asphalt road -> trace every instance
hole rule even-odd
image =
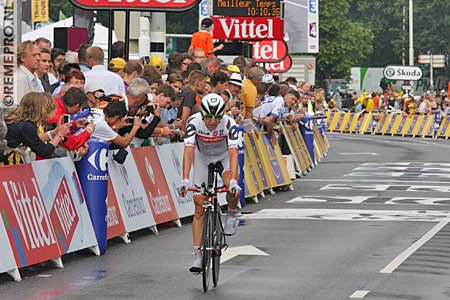
[[[218,287],[204,293],[202,289],[201,276],[193,276],[187,271],[192,259],[191,228],[189,220],[184,220],[182,229],[171,225],[160,227],[158,236],[145,229],[131,234],[132,244],[126,244],[117,239],[109,242],[107,254],[100,257],[72,254],[63,257],[64,269],[56,269],[50,262],[22,270],[23,282],[14,282],[6,275],[0,275],[0,299],[197,299],[259,299],[295,299],[318,300],[361,299],[422,299],[431,300],[450,299],[450,224],[450,173],[449,142],[445,140],[417,139],[377,136],[329,134],[331,147],[327,157],[305,177],[294,182],[294,191],[276,193],[262,198],[258,204],[250,203],[243,208],[238,235],[229,238],[230,249],[225,252]]]

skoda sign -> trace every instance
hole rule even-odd
[[[383,72],[384,76],[388,79],[395,80],[419,80],[422,76],[422,71],[419,67],[409,66],[388,66],[384,68]]]

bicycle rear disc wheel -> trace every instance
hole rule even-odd
[[[216,287],[218,283],[219,278],[220,266],[220,260],[222,252],[223,240],[223,233],[221,221],[221,216],[219,212],[215,212],[214,215],[215,215],[214,232],[214,242],[213,240],[214,249],[212,259],[212,265],[213,283],[214,287]]]
[[[205,212],[202,236],[202,273],[203,289],[205,292],[208,290],[211,277],[212,258],[213,240],[213,215],[210,209]]]

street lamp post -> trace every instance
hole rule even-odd
[[[413,38],[413,0],[409,0],[409,65],[412,66],[414,65],[414,57]]]

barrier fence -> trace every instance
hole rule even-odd
[[[350,112],[336,111],[328,111],[326,114],[327,118],[325,122],[325,128],[331,132],[370,134],[392,135],[417,137],[443,138],[448,139],[450,136],[450,116],[443,116],[438,112],[427,115],[405,115],[399,112],[366,113],[362,114]]]
[[[182,178],[182,160],[184,147],[182,143],[126,149],[128,154],[124,163],[120,164],[112,159],[115,150],[108,151],[90,145],[89,152],[83,159],[86,166],[78,172],[72,160],[67,157],[36,161],[26,164],[2,167],[0,174],[0,211],[2,216],[0,223],[0,273],[7,272],[17,281],[21,280],[19,269],[28,266],[50,260],[54,261],[57,267],[63,267],[61,255],[88,249],[98,256],[106,251],[97,228],[104,222],[106,229],[104,240],[120,237],[129,244],[128,233],[150,227],[156,234],[158,224],[174,221],[181,227],[180,219],[194,214],[194,207],[192,195],[182,198],[178,195],[177,188]],[[265,191],[273,192],[274,187],[287,186],[292,189],[291,180],[306,174],[326,153],[329,145],[321,126],[314,123],[312,131],[312,147],[316,161],[312,158],[301,132],[289,126],[282,125],[282,130],[292,154],[283,156],[278,145],[272,146],[269,137],[266,133],[248,133],[244,134],[243,167],[244,196],[240,203],[244,207],[246,198],[258,201],[258,196],[263,197]],[[89,184],[104,184],[107,191],[107,196],[92,197],[86,189]],[[103,216],[97,211],[98,207],[104,206],[107,202]],[[225,194],[219,200],[222,205],[226,203]],[[95,213],[96,220],[91,221]],[[107,175],[100,174],[107,170]]]

